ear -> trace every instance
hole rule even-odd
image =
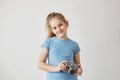
[[[69,22],[67,20],[66,22],[67,28],[69,26]]]

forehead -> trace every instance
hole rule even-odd
[[[49,23],[50,23],[51,28],[52,27],[56,26],[61,23],[62,23],[64,22],[60,19],[56,18],[52,18]]]

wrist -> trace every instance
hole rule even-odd
[[[54,70],[55,68],[55,72],[59,72],[60,70],[59,71],[58,66],[55,66]]]
[[[81,68],[81,64],[78,64],[78,67]]]

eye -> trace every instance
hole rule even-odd
[[[57,27],[53,27],[54,31],[56,28]]]
[[[61,27],[63,24],[60,23],[58,26]]]

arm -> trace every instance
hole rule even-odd
[[[48,50],[45,48],[41,48],[40,57],[39,58],[38,65],[39,69],[40,69],[51,72],[57,71],[55,69],[55,66],[48,65],[46,62],[48,55]]]
[[[81,66],[80,59],[80,53],[76,53],[74,56],[74,61],[77,65],[78,63],[79,68],[77,72],[75,73],[80,76],[82,74],[83,70]]]
[[[46,62],[48,55],[48,50],[45,48],[41,48],[41,52],[39,53],[41,53],[38,61],[38,65],[39,69],[40,69],[50,72],[58,72],[65,69],[64,65],[62,64],[64,61],[59,64],[57,65],[59,66],[53,66],[46,63]]]
[[[74,61],[76,64],[80,64],[80,53],[76,53],[74,56]]]

